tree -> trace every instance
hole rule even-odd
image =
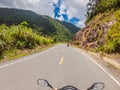
[[[107,10],[113,10],[111,9],[116,10],[120,8],[120,0],[89,0],[88,4],[87,5],[87,11],[86,16],[87,18],[86,23],[90,21],[93,17],[99,13],[102,13],[106,11]]]

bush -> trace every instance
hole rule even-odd
[[[47,38],[40,36],[35,33],[34,33],[32,29],[27,27],[27,24],[28,23],[24,22],[23,23],[17,26],[13,26],[15,25],[9,27],[5,25],[6,24],[0,26],[0,58],[2,58],[4,54],[4,52],[15,48],[20,49],[32,49],[39,45],[47,45],[53,43],[53,40],[49,38]]]
[[[106,52],[110,53],[115,52],[120,53],[120,22],[118,22],[112,26],[107,35],[107,40],[106,47],[105,48]]]
[[[16,44],[17,49],[24,49],[25,47],[25,45],[26,43],[18,40]]]
[[[100,52],[100,51],[104,51],[104,46],[102,45],[100,45],[97,50]]]
[[[80,45],[80,41],[74,41],[73,44],[76,45]]]

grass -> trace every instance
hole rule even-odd
[[[114,54],[105,54],[106,57],[111,58],[115,60],[120,60],[120,54],[116,53],[112,53]]]
[[[120,68],[118,68],[113,65],[109,62],[107,62],[107,66],[110,68],[115,69],[120,72]]]
[[[12,60],[25,56],[38,52],[49,49],[50,48],[54,46],[56,44],[53,44],[49,45],[39,46],[34,49],[28,49],[18,50],[16,49],[12,51],[8,51],[6,57],[5,55],[4,59],[0,59],[0,62],[8,61]]]
[[[98,36],[97,40],[100,40],[103,34],[103,30],[100,29],[98,32]]]

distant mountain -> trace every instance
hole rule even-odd
[[[81,29],[77,27],[76,26],[68,22],[62,21],[57,20],[59,21],[57,22],[59,22],[63,25],[70,30],[72,30],[70,31],[74,34],[76,33]]]
[[[47,16],[40,15],[28,10],[15,9],[5,8],[0,8],[0,24],[5,24],[9,26],[12,25],[17,25],[24,21],[25,21],[29,24],[28,27],[30,27],[37,33],[41,35],[45,36],[49,37],[48,36],[52,37],[57,41],[68,41],[72,39],[73,35],[76,31],[77,30],[79,29],[77,28],[73,25],[70,24],[66,22],[61,22],[52,18],[51,18]]]

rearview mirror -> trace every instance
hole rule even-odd
[[[104,83],[98,82],[93,84],[94,88],[92,89],[97,88],[94,90],[101,90],[105,87]]]
[[[95,90],[103,90],[103,89],[105,86],[105,84],[101,82],[97,82],[95,83],[89,88],[86,90],[92,90],[90,89]]]
[[[38,79],[37,82],[38,85],[43,86],[49,86],[49,82],[47,80],[43,79]]]

